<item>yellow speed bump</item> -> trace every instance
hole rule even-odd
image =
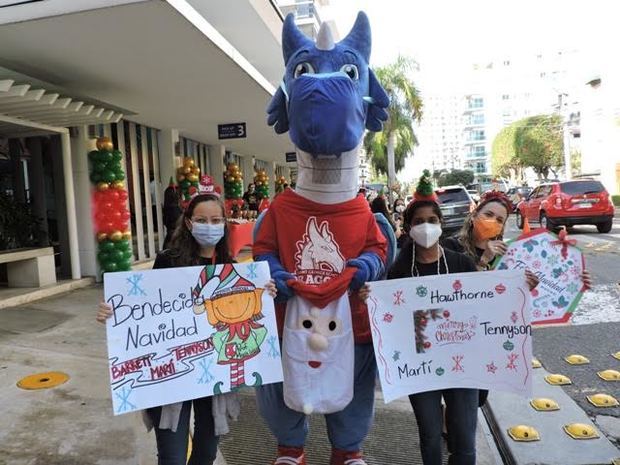
[[[555,400],[547,398],[535,398],[530,401],[530,405],[537,411],[555,411],[560,409],[559,405]]]
[[[563,359],[568,363],[572,365],[580,365],[589,364],[590,360],[586,357],[582,355],[575,354],[571,354]]]
[[[572,384],[572,382],[567,376],[559,374],[550,374],[546,376],[545,375],[545,380],[548,384],[555,385],[568,385]]]
[[[610,395],[602,393],[598,393],[590,396],[586,396],[587,400],[593,405],[597,407],[614,407],[620,405],[617,399]]]
[[[532,368],[541,368],[542,366],[541,362],[536,358],[533,358],[532,361]]]
[[[527,442],[536,441],[540,440],[540,436],[538,432],[534,427],[526,425],[517,425],[508,429],[508,435],[514,440],[520,442]]]
[[[615,359],[620,360],[620,351],[619,351],[617,352],[616,352],[610,355],[615,358]],[[618,460],[620,460],[619,458]]]
[[[564,425],[563,429],[568,435],[574,439],[594,439],[599,437],[599,435],[595,429],[591,425],[582,423],[572,423],[570,424]]]
[[[620,371],[610,369],[606,370],[597,372],[597,375],[602,379],[606,381],[620,381]]]
[[[65,383],[70,378],[67,374],[60,372],[46,372],[28,376],[23,378],[17,382],[17,386],[26,390],[32,390],[47,389],[55,387]]]

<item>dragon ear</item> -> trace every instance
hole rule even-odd
[[[287,64],[290,56],[302,47],[309,47],[313,46],[313,42],[298,29],[294,21],[294,17],[293,13],[289,13],[285,19],[282,32],[282,44],[284,63]]]
[[[342,45],[348,46],[361,53],[367,64],[369,61],[371,50],[371,31],[368,18],[364,12],[360,11],[357,16],[356,20],[350,32],[340,43]]]

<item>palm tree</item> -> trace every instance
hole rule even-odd
[[[400,171],[404,166],[406,158],[412,153],[413,148],[418,142],[413,130],[413,123],[421,121],[422,113],[422,102],[418,90],[407,74],[418,65],[408,57],[399,56],[395,62],[389,65],[375,70],[376,75],[386,91],[390,99],[390,104],[388,110],[389,116],[388,121],[384,124],[383,131],[378,133],[368,132],[364,139],[364,147],[371,163],[378,173],[387,173],[390,198],[395,179],[396,172]]]

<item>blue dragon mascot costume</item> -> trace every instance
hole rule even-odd
[[[285,18],[282,37],[285,76],[267,109],[269,125],[273,125],[277,133],[288,132],[297,150],[298,176],[295,190],[287,189],[277,197],[257,224],[253,252],[255,259],[267,261],[278,289],[277,314],[282,343],[283,383],[257,388],[258,409],[279,443],[275,465],[305,464],[304,445],[307,432],[307,414],[324,413],[332,449],[331,465],[365,465],[360,448],[372,424],[376,370],[367,311],[357,292],[365,282],[380,279],[385,271],[389,245],[363,196],[357,196],[359,156],[364,130],[380,131],[387,116],[388,97],[368,65],[371,47],[370,26],[366,15],[360,11],[351,32],[341,41],[335,44],[328,24],[322,25],[315,43],[297,29],[292,14]]]

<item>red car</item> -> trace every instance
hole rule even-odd
[[[516,216],[517,226],[522,230],[525,216],[531,222],[539,223],[544,229],[553,230],[562,225],[569,226],[584,224],[590,224],[595,225],[600,233],[607,233],[611,231],[613,225],[614,207],[609,194],[601,183],[595,180],[576,180],[543,184],[535,188],[526,199],[520,202],[517,207]]]

